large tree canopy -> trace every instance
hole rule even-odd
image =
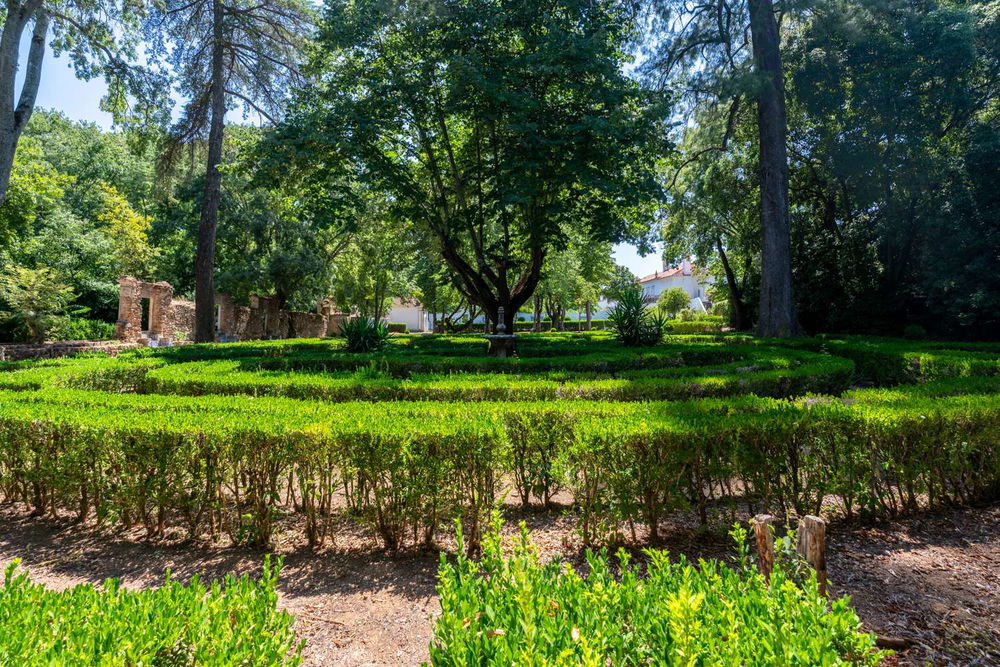
[[[43,72],[44,55],[49,47],[57,54],[64,53],[68,55],[77,76],[87,79],[103,75],[109,90],[101,103],[102,108],[112,114],[116,122],[127,126],[158,127],[166,121],[168,88],[164,75],[134,64],[141,34],[140,26],[148,8],[147,3],[130,0],[7,0],[0,9],[0,174],[0,204],[6,195],[18,142],[31,117]],[[21,51],[22,37],[30,27],[31,36],[26,54]],[[21,90],[15,89],[18,70],[25,72]]]
[[[719,120],[708,124],[719,128],[715,139],[688,156],[677,167],[671,186],[684,169],[726,152],[742,108],[750,102],[757,108],[756,171],[759,183],[760,284],[757,332],[766,336],[787,336],[798,332],[792,284],[785,86],[778,13],[789,7],[776,7],[772,0],[649,0],[652,19],[647,49],[649,56],[642,69],[650,82],[668,82],[681,88],[686,110],[705,119],[712,115]]]
[[[172,129],[166,147],[164,162],[169,165],[193,141],[207,139],[207,156],[195,262],[196,310],[195,339],[202,342],[214,340],[215,253],[219,209],[221,201],[223,143],[226,113],[231,109],[242,107],[246,115],[252,112],[270,124],[280,117],[288,88],[299,80],[298,61],[303,55],[305,40],[311,29],[311,10],[304,0],[168,0],[153,11],[147,27],[153,54],[166,58],[179,83],[180,92],[187,97],[182,116]]]
[[[790,95],[796,276],[804,325],[812,330],[861,329],[898,332],[903,323],[917,323],[942,333],[984,336],[1000,331],[1000,210],[997,206],[997,150],[1000,138],[1000,3],[935,0],[902,3],[830,2],[822,3],[797,25],[787,44]]]
[[[630,23],[619,5],[608,0],[439,0],[411,3],[330,0],[318,53],[312,67],[318,86],[302,98],[293,119],[275,137],[277,159],[322,179],[350,177],[388,195],[398,214],[429,230],[443,259],[454,269],[461,290],[495,322],[501,306],[509,329],[517,311],[535,291],[547,252],[564,244],[570,225],[599,240],[643,239],[661,194],[654,170],[656,158],[667,150],[665,97],[649,95],[623,73],[623,46],[630,37]]]

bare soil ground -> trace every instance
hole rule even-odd
[[[1000,504],[988,507],[952,511],[879,525],[834,525],[828,538],[828,565],[833,595],[849,595],[868,629],[906,646],[889,663],[904,665],[1000,665]],[[296,631],[306,640],[307,665],[414,665],[426,659],[437,603],[435,583],[439,554],[425,551],[391,554],[379,551],[372,537],[346,523],[335,543],[316,553],[301,543],[297,527],[289,525],[279,533],[274,551],[284,556],[280,604],[297,617]],[[45,519],[30,519],[23,507],[0,507],[0,565],[20,557],[34,580],[58,589],[115,576],[131,587],[155,586],[168,568],[180,580],[199,572],[207,578],[259,570],[261,551],[178,540],[146,541],[137,533],[111,532]],[[543,554],[580,562],[583,553],[571,519],[558,510],[524,512],[508,507],[507,530],[516,531],[516,521],[526,521]],[[727,536],[695,529],[689,517],[676,517],[662,529],[664,536],[654,546],[691,557],[731,557],[733,548]]]

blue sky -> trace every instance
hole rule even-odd
[[[72,120],[94,122],[106,129],[111,129],[111,116],[100,110],[99,103],[106,90],[103,80],[97,79],[87,82],[76,78],[67,58],[55,58],[50,51],[47,55],[43,67],[42,79],[36,102],[36,108],[54,109],[62,112]],[[626,266],[639,277],[663,269],[659,253],[654,253],[641,258],[634,246],[623,244],[615,247],[614,256],[617,262]]]

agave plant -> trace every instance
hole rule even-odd
[[[616,305],[608,314],[608,319],[611,323],[611,327],[617,338],[624,344],[631,347],[655,345],[662,341],[665,322],[663,317],[658,315],[651,315],[647,309],[643,292],[639,285],[632,285],[622,290]]]
[[[362,353],[374,352],[383,349],[389,338],[389,332],[387,324],[381,321],[370,318],[357,318],[343,323],[342,334],[346,341],[348,351]]]

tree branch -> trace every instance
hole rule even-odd
[[[39,87],[41,72],[45,51],[45,41],[49,24],[49,15],[41,8],[35,10],[35,20],[28,57],[25,80],[23,84],[18,104],[14,113],[15,131],[19,133],[23,129],[31,115]]]
[[[225,89],[225,93],[233,96],[239,99],[252,108],[259,114],[273,124],[276,124],[275,119],[270,115],[245,96],[231,89]]]

